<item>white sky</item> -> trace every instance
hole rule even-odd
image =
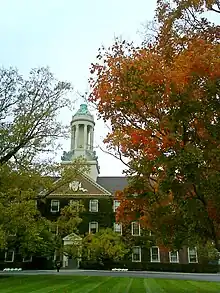
[[[77,0],[9,0],[5,1],[1,0],[0,5],[1,14],[0,23],[0,34],[1,38],[0,55],[1,64],[5,67],[13,66],[18,68],[21,73],[27,74],[31,68],[41,66],[48,66],[58,79],[70,81],[73,85],[76,91],[83,93],[89,88],[87,82],[89,75],[89,68],[91,63],[95,61],[95,57],[98,49],[101,45],[109,46],[113,43],[114,37],[121,36],[125,39],[138,42],[142,39],[137,32],[143,28],[140,26],[148,20],[152,20],[157,0]],[[121,175],[124,166],[119,161],[97,149],[102,176]],[[97,121],[95,131],[95,146],[102,144],[102,140],[107,132],[103,122]],[[61,114],[61,118],[64,123],[69,124],[73,113],[67,111]],[[70,146],[70,141],[63,142],[63,150],[69,151]],[[76,108],[80,105],[78,101]]]
[[[21,73],[26,75],[31,68],[42,66],[48,66],[58,79],[70,81],[73,85],[75,90],[84,93],[88,88],[87,82],[89,75],[89,68],[91,63],[95,61],[98,49],[102,45],[108,46],[112,44],[115,36],[121,36],[126,39],[140,42],[140,36],[137,32],[142,29],[141,25],[147,21],[153,18],[156,0],[82,0],[78,1],[74,0],[9,0],[5,1],[1,0],[0,5],[1,14],[0,23],[0,33],[1,37],[0,56],[1,65],[7,68],[10,66],[17,67]],[[97,149],[102,176],[116,176],[121,175],[124,167],[119,161]],[[95,131],[95,146],[102,144],[102,140],[107,132],[103,122],[97,121]],[[61,114],[61,118],[64,123],[69,124],[73,113],[67,111]],[[63,149],[68,151],[70,147],[70,141],[63,142]],[[76,108],[80,105],[78,101]]]

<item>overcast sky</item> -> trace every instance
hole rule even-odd
[[[153,18],[156,0],[84,0],[64,0],[60,1],[56,0],[9,0],[5,1],[1,0],[0,5],[1,16],[0,21],[0,34],[1,38],[0,55],[1,65],[5,67],[13,66],[18,68],[21,73],[26,75],[31,68],[42,66],[48,66],[58,79],[63,80],[68,80],[73,84],[75,91],[84,92],[88,89],[87,80],[89,76],[89,69],[91,62],[95,62],[95,58],[98,48],[102,45],[108,46],[113,43],[114,37],[121,36],[126,39],[139,42],[141,38],[137,31],[142,30],[142,24]],[[97,149],[102,176],[121,175],[124,167],[120,162],[108,155]],[[102,140],[107,132],[107,130],[102,121],[97,121],[95,131],[95,146],[102,144]],[[73,113],[67,111],[60,116],[64,123],[69,123]],[[63,142],[63,150],[69,150],[71,141]]]

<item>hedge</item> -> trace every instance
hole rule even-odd
[[[173,272],[196,273],[215,273],[219,272],[219,268],[218,264],[194,264],[190,263],[190,264],[167,263],[161,263],[139,262],[133,262],[129,261],[125,262],[112,262],[104,263],[92,261],[82,261],[80,264],[80,269],[97,270],[110,270],[114,268],[123,268],[127,269],[131,271],[154,271]]]

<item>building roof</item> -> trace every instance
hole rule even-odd
[[[126,186],[127,188],[128,183],[128,179],[129,178],[120,176],[116,177],[102,177],[102,176],[97,178],[97,183],[113,194],[117,191],[121,190],[122,191]]]

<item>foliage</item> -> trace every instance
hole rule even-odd
[[[53,245],[54,239],[53,234],[49,231],[50,223],[44,217],[43,219],[35,206],[35,202],[30,200],[28,201],[20,201],[16,200],[18,201],[13,201],[5,207],[1,209],[1,215],[3,219],[1,222],[2,224],[2,228],[5,234],[6,241],[5,245],[8,247],[12,247],[19,248],[19,252],[23,255],[38,254],[45,255],[49,255],[53,249]]]
[[[72,244],[73,245],[69,244],[64,246],[63,247],[62,253],[74,259],[78,259],[82,257],[82,248],[81,243],[76,243],[76,242]]]
[[[209,241],[204,245],[198,245],[198,256],[202,263],[206,263],[206,264],[210,262],[214,262],[218,263],[219,256],[219,252],[218,251],[213,244]]]
[[[80,224],[82,220],[79,216],[85,209],[81,201],[80,202],[76,201],[72,201],[69,205],[64,207],[61,211],[61,215],[58,218],[56,222],[59,232],[58,233],[63,237],[69,234],[78,232],[77,228],[79,224]]]
[[[80,216],[81,213],[85,210],[83,205],[82,202],[77,201],[73,201],[68,205],[61,209],[61,213],[57,220],[53,224],[53,230],[55,230],[56,235],[55,239],[56,243],[55,247],[56,251],[56,254],[60,256],[63,253],[76,257],[79,257],[79,243],[77,243],[73,242],[73,245],[68,245],[64,246],[63,244],[63,240],[62,240],[65,236],[70,235],[73,233],[78,233],[78,227],[82,220]],[[74,242],[74,237],[73,240]]]
[[[105,262],[109,260],[119,260],[123,258],[128,252],[129,251],[126,247],[125,243],[123,243],[122,236],[117,233],[112,231],[112,229],[108,228],[106,229],[100,230],[100,231],[94,234],[88,234],[83,240],[83,256],[89,260],[98,260],[104,263]]]
[[[89,198],[85,198],[83,199],[83,203],[85,207],[85,210],[82,215],[83,221],[80,225],[79,229],[81,234],[85,234],[84,235],[88,232],[89,222],[94,222],[94,221],[99,223],[99,227],[103,228],[112,227],[114,222],[115,222],[115,214],[112,207],[113,206],[112,199],[112,198],[107,197],[105,198],[100,198],[99,201],[99,212],[97,213],[91,213],[89,210],[89,203],[90,199]]]
[[[12,159],[14,163],[22,164],[22,161],[32,161],[35,156],[42,152],[47,153],[55,150],[56,143],[56,139],[62,137],[67,134],[67,130],[56,118],[60,110],[70,105],[70,100],[64,96],[72,89],[70,83],[56,81],[52,73],[46,68],[39,68],[30,71],[29,79],[25,80],[16,70],[12,69],[0,69],[0,120],[1,124],[0,133],[0,164],[2,165]]]
[[[5,248],[14,245],[25,255],[31,253],[50,254],[55,244],[55,239],[51,229],[51,223],[40,215],[36,206],[36,200],[43,200],[50,194],[57,189],[73,180],[81,173],[88,169],[84,160],[80,158],[71,163],[69,166],[60,165],[48,159],[44,160],[42,155],[50,156],[54,155],[59,146],[59,138],[68,136],[68,128],[58,121],[57,117],[61,109],[72,105],[71,101],[65,96],[72,91],[71,86],[68,82],[61,82],[56,80],[48,68],[32,69],[29,77],[26,81],[16,70],[10,68],[9,70],[2,68],[0,71],[0,248]]]
[[[159,243],[178,248],[185,244],[203,241],[214,241],[216,248],[220,249],[218,240],[220,236],[220,171],[219,167],[220,157],[219,147],[220,143],[220,108],[219,104],[220,90],[220,75],[219,42],[218,27],[201,17],[201,13],[208,9],[215,10],[219,8],[219,1],[176,1],[172,4],[167,1],[160,0],[158,4],[155,18],[160,26],[155,39],[139,47],[135,47],[132,43],[116,40],[112,47],[107,50],[103,48],[99,50],[97,63],[92,65],[90,82],[92,90],[90,100],[97,105],[100,116],[111,124],[111,130],[105,140],[110,150],[127,158],[128,175],[130,179],[129,187],[122,192],[118,192],[117,197],[122,203],[118,211],[118,221],[128,221],[139,218],[143,226],[154,231]],[[193,12],[194,24],[187,20],[187,14]]]

